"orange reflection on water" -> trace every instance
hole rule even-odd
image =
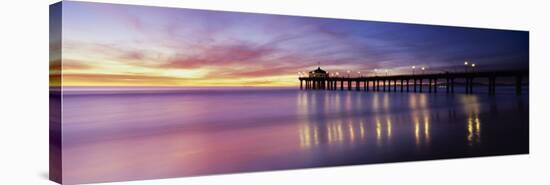
[[[376,119],[376,132],[377,144],[380,145],[381,143],[381,134],[382,132],[381,129],[382,131],[381,127],[381,123],[379,119]]]
[[[461,100],[464,106],[463,107],[464,111],[468,116],[466,122],[467,139],[468,143],[469,146],[473,146],[477,145],[481,143],[481,122],[478,116],[480,108],[479,101],[477,95],[466,95],[461,98]]]
[[[304,126],[299,129],[300,145],[303,148],[310,148],[312,143],[311,144],[311,139],[310,130],[309,126]]]
[[[365,137],[365,131],[366,133],[363,121],[360,121],[360,131],[361,139],[364,139]]]
[[[428,104],[426,94],[410,94],[409,97],[409,108],[411,112],[411,118],[413,122],[414,126],[414,130],[415,144],[418,146],[429,143],[430,141],[430,119],[429,117],[430,113],[428,108]],[[421,134],[421,129],[423,131]]]
[[[415,119],[415,130],[414,128],[416,145],[419,145],[420,143],[420,136],[419,131],[420,129],[419,124],[420,126],[418,119]]]
[[[471,118],[468,118],[467,124],[468,123],[467,127],[468,135],[467,134],[467,139],[469,143],[469,145],[472,145],[473,135],[473,122]]]
[[[342,129],[342,125],[340,121],[337,125],[338,136],[338,140],[339,142],[343,142],[344,140],[344,136],[343,136],[344,134]]]
[[[392,122],[389,116],[388,117],[387,115],[385,120],[380,120],[379,118],[375,118],[375,128],[377,144],[380,145],[384,142],[385,142],[384,139],[385,137],[388,141],[391,139],[392,135]]]
[[[314,93],[304,96],[300,96],[298,101],[303,101],[297,105],[301,106],[298,111],[305,114],[320,113],[328,117],[322,120],[313,121],[308,115],[300,126],[300,138],[302,148],[310,148],[314,146],[326,144],[332,146],[347,145],[366,141],[369,130],[367,128],[369,125],[373,127],[372,132],[378,146],[389,144],[394,134],[394,122],[396,118],[389,114],[390,108],[392,104],[390,96],[386,94],[372,94],[371,102],[371,107],[373,119],[356,119],[356,117],[347,118],[338,116],[334,117],[330,116],[333,111],[340,112],[341,107],[344,107],[343,113],[347,110],[354,99],[349,95],[352,93],[334,94],[315,94]],[[431,140],[431,124],[428,98],[426,94],[411,94],[407,96],[412,123],[415,143],[418,146],[428,145]],[[321,103],[316,103],[319,107],[315,108],[315,105],[306,105],[307,100],[312,101],[311,97],[316,97],[326,101]],[[362,101],[356,101],[352,107],[361,106]],[[341,98],[344,98],[343,106],[338,104]]]
[[[473,116],[469,116],[467,120],[467,139],[470,147],[480,143],[481,141],[481,124],[480,120],[477,116],[477,114],[473,114]]]
[[[388,116],[386,119],[387,135],[388,139],[390,139],[392,134],[392,123],[390,118]]]
[[[481,124],[478,117],[476,117],[474,121],[475,121],[476,125],[476,129],[477,141],[479,144],[481,141],[481,131],[480,124]]]
[[[365,142],[367,138],[367,129],[363,121],[355,121],[349,120],[345,123],[340,120],[335,120],[326,124],[319,124],[311,123],[309,124],[306,122],[298,125],[299,127],[298,137],[300,141],[300,147],[303,149],[309,149],[321,145],[326,144],[330,146],[335,146],[353,144],[359,142]],[[384,131],[382,123],[379,123],[379,128],[377,128],[377,133],[379,134],[378,141],[380,142],[382,139],[383,133],[389,133],[387,137],[391,137],[391,130]],[[386,128],[391,129],[391,125]]]
[[[349,138],[351,142],[352,144],[355,138],[355,131],[353,126],[351,122],[352,121],[348,122],[349,136]]]
[[[419,146],[423,144],[428,144],[430,141],[430,128],[431,123],[427,111],[422,111],[423,116],[421,121],[420,117],[416,113],[412,114],[412,117],[414,124],[415,145]],[[420,131],[422,130],[423,132]]]

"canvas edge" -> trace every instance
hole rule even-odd
[[[62,159],[62,93],[61,89],[62,67],[62,62],[61,58],[62,52],[62,1],[49,5],[49,180],[62,184],[63,180]]]

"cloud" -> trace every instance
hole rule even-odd
[[[228,71],[227,71],[222,68],[217,69],[208,75],[207,77],[214,78],[240,78],[261,77],[277,76],[286,75],[293,75],[297,73],[300,69],[310,67],[310,65],[303,64],[293,65],[284,64],[280,65],[273,65],[265,64],[260,66],[256,65],[252,66],[248,68],[244,68]]]
[[[282,83],[290,83],[298,71],[306,71],[313,70],[319,62],[323,68],[330,72],[347,70],[373,72],[374,68],[381,69],[392,69],[397,72],[409,72],[410,66],[426,66],[434,70],[445,70],[452,69],[463,60],[473,60],[480,66],[495,69],[528,66],[528,33],[516,32],[388,23],[257,14],[182,9],[128,6],[122,5],[97,5],[94,11],[85,5],[64,15],[73,23],[65,27],[71,32],[65,32],[63,44],[63,58],[67,60],[62,69],[71,69],[73,73],[67,76],[85,82],[87,77],[98,84],[109,83],[157,83],[164,80],[167,84],[178,83],[230,84],[243,83],[271,83],[271,79],[285,78]],[[60,69],[59,64],[52,64],[52,70]],[[125,75],[102,75],[96,73],[109,73]],[[194,82],[182,77],[194,77]]]
[[[63,59],[62,64],[62,69],[65,70],[78,70],[91,69],[95,67],[90,64],[91,62],[82,61],[73,59]]]
[[[92,74],[81,73],[77,74],[63,74],[63,83],[67,85],[80,85],[93,84],[116,85],[140,85],[138,84],[147,85],[156,85],[154,84],[171,85],[169,84],[175,85],[186,82],[188,79],[181,78],[160,76],[140,75],[114,74]]]
[[[262,47],[251,44],[237,43],[238,44],[222,45],[213,45],[204,47],[197,53],[190,56],[182,54],[178,54],[176,55],[165,63],[157,66],[164,68],[176,68],[187,69],[214,66],[224,66],[241,64],[239,65],[253,64],[261,61],[263,57],[267,57],[275,52],[274,48],[264,46]]]

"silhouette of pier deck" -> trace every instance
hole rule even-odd
[[[497,79],[506,79],[513,82],[515,87],[515,92],[518,96],[522,94],[522,83],[528,79],[528,70],[515,70],[513,71],[474,72],[450,73],[428,74],[398,75],[388,76],[352,77],[331,76],[317,77],[299,77],[300,85],[300,89],[313,90],[352,90],[361,91],[406,92],[422,92],[437,93],[438,89],[444,87],[446,93],[454,93],[456,85],[463,85],[465,94],[472,94],[475,83],[475,80],[482,80],[487,84],[481,84],[478,82],[477,86],[487,86],[489,96],[496,94]]]

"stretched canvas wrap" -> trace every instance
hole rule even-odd
[[[50,6],[50,179],[59,183],[70,184],[147,179],[335,166],[529,153],[529,32],[520,31],[471,28],[248,13],[82,2],[63,1]]]

